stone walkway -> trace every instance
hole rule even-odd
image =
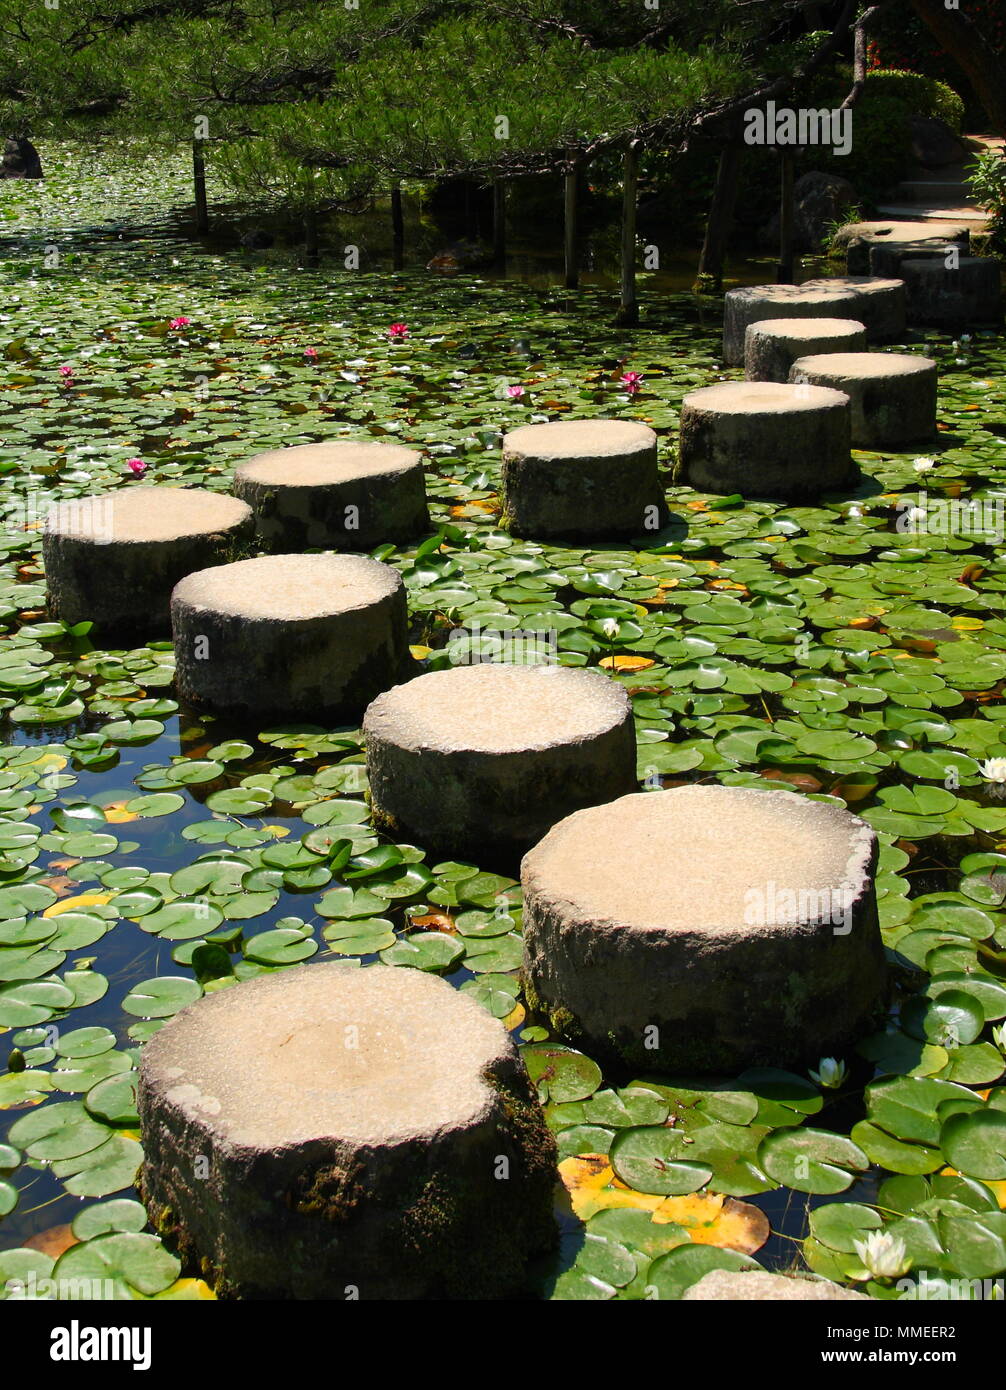
[[[970,194],[965,178],[969,160],[961,163],[944,166],[938,170],[918,165],[913,176],[901,182],[890,201],[877,206],[876,217],[893,220],[930,221],[948,221],[966,223],[973,233],[987,230],[988,216]],[[972,135],[964,137],[976,156],[984,149],[998,149],[1001,153],[1006,143],[1003,138],[989,135]]]

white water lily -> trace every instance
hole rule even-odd
[[[928,471],[936,466],[936,460],[930,457],[920,456],[913,461],[913,470],[919,473]]]
[[[993,1043],[1002,1053],[1006,1054],[1006,1024],[1001,1024],[997,1027],[993,1027],[991,1031]]]
[[[831,1089],[839,1089],[848,1076],[848,1070],[844,1062],[838,1060],[833,1057],[822,1057],[819,1063],[817,1071],[810,1070],[809,1075],[815,1083],[824,1088]]]
[[[888,1231],[871,1231],[863,1241],[853,1240],[854,1247],[867,1272],[874,1277],[895,1279],[903,1275],[910,1269],[913,1260],[908,1256],[905,1242],[899,1237],[893,1236]]]
[[[982,775],[986,781],[996,783],[1006,783],[1006,757],[998,757],[987,760],[980,765]]]
[[[959,340],[960,343],[965,345],[971,343],[972,339],[972,334],[962,333]]]
[[[603,633],[609,641],[613,641],[618,636],[619,630],[619,626],[618,621],[610,617],[603,620],[600,625]]]

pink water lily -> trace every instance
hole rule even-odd
[[[621,375],[620,380],[629,395],[637,394],[641,388],[643,377],[642,373],[634,371],[628,371]]]
[[[184,328],[190,325],[191,321],[188,317],[180,316],[171,320],[169,326],[172,330],[176,330]]]
[[[518,399],[524,395],[525,391],[524,385],[517,384],[506,387],[506,392],[507,396],[513,399]]]
[[[148,466],[145,461],[139,458],[134,458],[126,461],[126,467],[136,476],[142,476],[147,470]]]
[[[387,330],[389,337],[393,340],[402,340],[409,336],[409,327],[404,323],[392,323]]]
[[[74,376],[74,369],[68,365],[62,365],[59,369],[59,374],[68,384]]]
[[[308,347],[304,349],[304,357],[310,360],[314,360],[318,358],[318,350],[314,347]]]

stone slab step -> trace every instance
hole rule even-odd
[[[944,222],[948,221],[965,223],[975,228],[984,228],[988,221],[985,211],[974,206],[931,207],[913,203],[893,203],[877,206],[876,213],[879,218],[891,220],[914,220]]]
[[[936,204],[978,207],[969,192],[968,185],[959,181],[918,179],[902,181],[895,192],[897,197],[911,203],[924,203],[934,207]]]

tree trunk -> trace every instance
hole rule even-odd
[[[779,261],[777,267],[776,283],[795,284],[794,236],[795,226],[794,169],[794,156],[790,150],[783,148],[780,152],[781,169],[779,233],[780,240]]]
[[[726,244],[731,230],[738,189],[741,158],[741,144],[735,140],[723,146],[720,154],[714,191],[706,226],[695,286],[696,292],[719,292],[722,288]]]
[[[579,288],[578,190],[579,180],[579,163],[572,157],[564,176],[564,237],[565,287],[572,289]]]
[[[623,159],[623,201],[622,206],[620,303],[616,321],[618,327],[636,327],[640,321],[636,289],[636,230],[639,153],[639,141],[631,140],[626,147]]]
[[[196,226],[197,233],[204,234],[209,231],[208,207],[207,200],[205,174],[205,164],[201,141],[193,140],[192,145],[192,155]]]
[[[966,75],[994,128],[994,133],[1006,134],[1006,83],[1003,79],[1003,61],[977,20],[970,16],[963,5],[956,9],[947,9],[943,0],[910,0],[913,8],[952,59]]]
[[[402,194],[400,183],[396,180],[391,189],[391,208],[393,239],[393,269],[398,270],[402,269],[404,256],[404,224]]]
[[[493,181],[493,263],[499,269],[505,269],[506,259],[506,183],[504,179],[498,178]]]
[[[887,8],[891,0],[881,0],[860,15],[855,27],[854,34],[853,84],[849,94],[842,103],[840,109],[851,109],[858,101],[864,89],[868,70],[867,29],[876,15]]]

